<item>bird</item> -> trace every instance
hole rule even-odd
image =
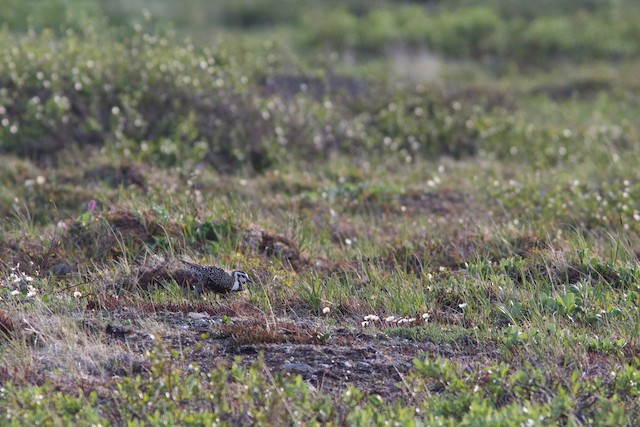
[[[192,263],[185,260],[180,260],[188,267],[199,283],[203,290],[208,290],[220,294],[226,294],[232,292],[239,292],[244,290],[242,286],[246,283],[253,283],[248,274],[240,270],[234,270],[230,274],[221,268],[213,266],[203,266]]]

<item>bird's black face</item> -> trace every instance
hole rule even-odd
[[[235,271],[233,272],[234,284],[232,290],[235,291],[242,291],[242,285],[246,283],[253,283],[249,276],[245,272],[241,271]]]

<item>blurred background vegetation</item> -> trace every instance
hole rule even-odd
[[[640,4],[631,0],[552,0],[426,1],[359,0],[314,2],[306,0],[181,1],[159,0],[5,0],[0,12],[0,152],[54,164],[65,152],[78,159],[77,150],[101,146],[102,156],[186,167],[205,162],[221,173],[262,171],[291,162],[312,163],[339,153],[366,162],[385,162],[392,157],[402,163],[445,156],[460,158],[486,152],[499,158],[519,153],[532,162],[558,161],[557,139],[587,151],[579,136],[594,130],[580,127],[569,137],[562,133],[565,125],[581,123],[590,113],[585,109],[569,109],[573,117],[564,117],[543,100],[598,99],[600,117],[630,117],[616,126],[623,128],[621,145],[636,143],[637,133],[631,117],[636,108],[633,102],[620,110],[618,101],[638,89],[634,76],[640,48]]]
[[[581,60],[596,58],[616,59],[633,57],[640,53],[640,30],[637,24],[640,4],[632,0],[571,0],[563,1],[489,0],[481,3],[469,0],[429,1],[386,0],[366,1],[360,0],[315,2],[308,0],[220,0],[216,1],[188,0],[177,2],[166,0],[5,0],[0,15],[0,24],[9,31],[18,32],[48,28],[61,32],[70,30],[103,29],[108,26],[123,28],[152,19],[158,22],[170,23],[179,35],[191,37],[201,43],[206,44],[226,34],[268,33],[288,42],[299,52],[334,50],[342,52],[348,49],[358,55],[377,54],[397,47],[423,48],[448,58],[480,58],[503,65],[512,61],[519,65],[544,64],[551,58]]]

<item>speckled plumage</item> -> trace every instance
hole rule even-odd
[[[230,274],[218,267],[212,266],[202,266],[183,260],[181,261],[188,266],[198,282],[198,286],[204,290],[222,294],[237,291],[242,291],[242,284],[251,281],[246,273],[239,271],[235,271]]]

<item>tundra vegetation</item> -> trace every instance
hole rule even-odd
[[[640,425],[640,169],[640,6],[634,0],[523,0],[453,1],[167,0],[4,0],[0,13],[0,412],[1,425]],[[192,290],[175,280],[149,280],[154,267],[182,259],[248,272],[254,282],[248,291],[224,297]]]

